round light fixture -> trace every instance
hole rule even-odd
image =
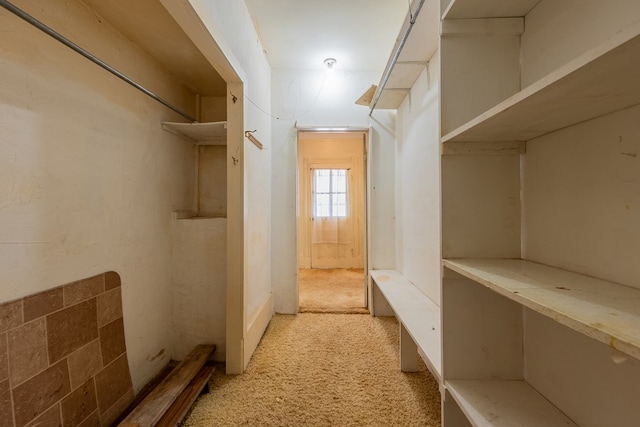
[[[332,70],[337,61],[335,58],[328,58],[323,61],[328,70]]]

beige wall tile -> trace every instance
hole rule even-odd
[[[71,391],[69,377],[68,368],[66,358],[21,385],[13,389],[14,410],[16,423],[16,427],[21,427],[30,422],[43,413],[50,407],[64,397]]]
[[[100,340],[102,353],[102,357],[104,365],[107,365],[121,355],[126,352],[126,348],[124,330],[123,319],[120,318],[115,321],[108,324],[100,329]]]
[[[80,427],[101,427],[99,412],[100,411],[96,410],[87,418],[81,423],[77,426]],[[105,424],[105,427],[112,425],[110,424]]]
[[[0,336],[0,382],[8,378],[9,378],[8,355],[7,333],[2,333]]]
[[[119,287],[98,296],[97,299],[98,321],[98,326],[101,327],[123,316],[122,305],[121,288]]]
[[[60,404],[58,403],[52,407],[36,419],[27,425],[26,427],[62,427],[62,423],[61,414]]]
[[[77,426],[89,417],[93,413],[97,410],[97,402],[96,398],[94,380],[91,378],[61,401],[63,423],[65,427]]]
[[[2,426],[13,426],[13,415],[11,401],[11,395],[10,391],[9,380],[7,379],[0,383],[0,421],[3,423]]]
[[[27,322],[36,318],[47,315],[63,308],[63,287],[59,287],[48,291],[43,292],[24,298],[23,302],[24,306],[24,321]]]
[[[118,273],[114,272],[115,271],[105,272],[105,290],[110,290],[121,286],[121,279]]]
[[[102,415],[115,404],[132,389],[132,385],[127,358],[125,353],[97,374],[95,378],[98,401],[100,412]]]
[[[70,373],[70,379],[72,388],[78,387],[101,370],[103,366],[100,345],[100,341],[96,339],[84,347],[72,353],[68,357],[68,361]]]
[[[47,316],[47,337],[50,363],[54,363],[69,354],[87,344],[98,337],[97,316],[96,300],[95,298],[73,306]]]
[[[106,411],[101,415],[101,422],[102,426],[111,426],[124,412],[134,400],[135,396],[133,390],[134,389],[129,389],[123,396]]]
[[[20,325],[23,323],[22,308],[22,300],[15,301],[6,303],[0,305],[0,332],[4,332],[9,329]]]
[[[46,369],[49,365],[48,360],[45,318],[38,319],[11,330],[7,333],[8,339],[8,351],[11,382],[14,387]]]
[[[93,277],[75,282],[64,286],[63,289],[65,307],[68,307],[96,296],[104,292],[105,288],[104,274]]]

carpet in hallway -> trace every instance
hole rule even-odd
[[[365,304],[364,273],[363,269],[300,269],[298,277],[299,285],[299,312],[361,313],[368,313]]]
[[[421,371],[416,373],[402,373],[399,369],[398,340],[398,324],[394,317],[378,318],[360,314],[330,314],[304,313],[296,316],[275,314],[245,373],[239,376],[229,376],[217,370],[212,381],[211,392],[199,398],[184,425],[189,427],[246,425],[259,426],[440,426],[440,396],[437,383],[421,362]]]

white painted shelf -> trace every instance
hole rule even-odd
[[[392,63],[392,57],[387,63],[383,77],[393,65],[386,84],[383,89],[375,109],[397,109],[409,93],[414,83],[427,66],[428,62],[438,49],[439,23],[438,1],[427,1],[421,10],[415,23],[395,64]],[[408,13],[401,29],[392,52],[396,52],[405,33],[410,26],[410,17]],[[382,86],[382,79],[377,88],[373,98],[377,95]],[[416,9],[417,0],[412,6],[412,10]]]
[[[502,0],[485,0],[481,1],[473,0],[452,0],[446,9],[443,14],[443,19],[466,19],[489,18],[514,17],[522,17],[529,13],[541,0],[510,0],[506,2]]]
[[[440,382],[442,377],[441,370],[441,337],[440,308],[396,270],[371,270],[370,274],[396,315],[399,321],[403,324],[418,347],[424,352],[428,359],[427,364],[430,370]]]
[[[517,259],[444,259],[443,266],[479,283],[504,296],[528,308],[551,318],[557,322],[635,358],[640,360],[640,290],[553,267]]]
[[[188,139],[201,145],[226,145],[227,124],[226,120],[221,122],[192,123],[162,122],[162,128],[177,135],[188,138]]]
[[[555,427],[578,426],[576,424],[524,381],[467,380],[453,380],[445,382],[445,386],[467,418],[473,427],[541,427]]]
[[[640,104],[640,86],[637,79],[640,74],[640,24],[622,30],[605,43],[589,51],[463,125],[442,137],[442,142],[457,141],[526,141],[563,128],[635,105]]]

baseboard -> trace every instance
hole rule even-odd
[[[257,347],[274,313],[274,308],[273,295],[271,294],[259,310],[257,314],[249,325],[248,327],[244,344],[244,369],[246,369],[250,359]]]

